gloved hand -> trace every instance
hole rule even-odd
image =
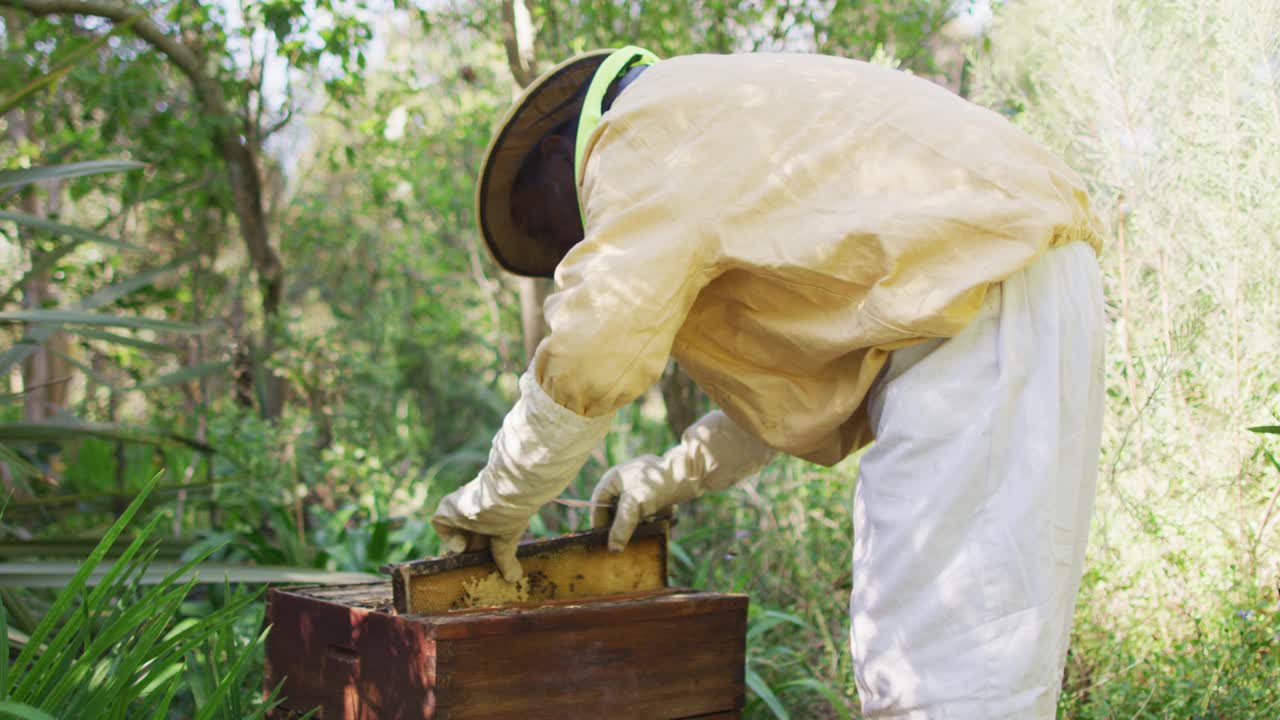
[[[614,467],[601,478],[593,493],[593,527],[600,528],[610,525],[610,505],[616,501],[609,538],[609,550],[619,551],[625,547],[636,527],[645,518],[657,514],[675,504],[691,500],[707,491],[722,490],[760,471],[776,456],[777,452],[738,426],[721,411],[712,411],[683,432],[681,443],[661,457],[645,455]]]
[[[506,580],[514,582],[522,577],[522,570],[516,556],[516,548],[530,518],[543,505],[559,495],[581,468],[591,450],[607,433],[612,416],[583,417],[561,406],[548,396],[529,371],[520,378],[521,398],[506,416],[502,427],[494,438],[487,464],[476,478],[441,500],[432,521],[446,552],[453,553],[488,546],[498,568]]]

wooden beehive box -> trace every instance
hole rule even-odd
[[[267,621],[272,627],[266,650],[266,688],[282,684],[286,702],[276,716],[283,718],[319,707],[322,720],[499,720],[506,718],[561,720],[657,720],[738,718],[743,702],[747,597],[663,587],[600,597],[540,600],[499,607],[447,610],[425,614],[397,611],[390,582],[359,585],[272,590],[268,600]],[[402,587],[396,593],[403,609],[407,594]],[[661,549],[665,571],[665,541]]]

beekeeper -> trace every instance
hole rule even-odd
[[[800,54],[697,55],[660,60],[642,49],[582,54],[550,70],[528,87],[499,125],[478,178],[478,221],[494,258],[514,274],[556,278],[544,310],[550,330],[519,382],[520,396],[494,440],[487,465],[474,480],[442,500],[433,522],[450,551],[486,541],[506,578],[520,578],[515,548],[532,514],[563,491],[607,432],[615,410],[643,395],[673,356],[720,408],[701,418],[666,455],[638,457],[606,472],[592,500],[617,505],[609,546],[620,550],[642,518],[755,474],[780,452],[829,466],[875,439],[861,460],[852,508],[854,532],[851,644],[860,699],[869,718],[1053,718],[1094,497],[1103,395],[1103,324],[1098,225],[1079,176],[1002,117],[909,74],[852,60]]]

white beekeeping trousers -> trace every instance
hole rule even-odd
[[[1093,250],[1082,242],[1052,250],[990,292],[978,317],[959,335],[896,351],[868,399],[878,442],[863,456],[855,496],[851,641],[857,682],[865,715],[875,719],[982,720],[1054,718],[1092,510],[1102,421],[1104,329],[1100,272]]]

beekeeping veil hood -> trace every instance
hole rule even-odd
[[[603,97],[610,84],[633,65],[656,63],[657,57],[645,50],[630,46],[617,50],[597,50],[577,55],[549,70],[526,87],[496,128],[485,155],[478,180],[476,204],[478,224],[487,246],[497,262],[508,271],[524,276],[551,277],[564,251],[550,247],[522,231],[512,218],[511,195],[515,179],[527,156],[548,132],[577,117],[579,121],[575,150],[575,170],[579,187],[586,140],[599,122]]]

